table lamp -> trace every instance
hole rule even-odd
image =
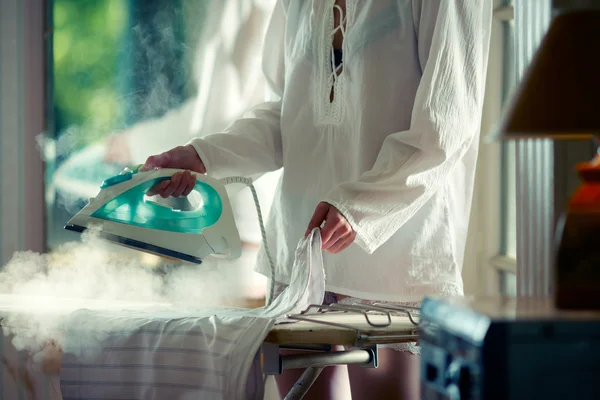
[[[556,15],[513,96],[494,136],[506,140],[528,138],[548,138],[557,140],[590,139],[600,146],[600,122],[600,8],[564,10]],[[557,308],[570,309],[600,309],[600,149],[591,161],[576,166],[582,184],[569,199],[566,213],[562,215],[556,231],[557,247],[554,262],[556,285],[555,301]]]

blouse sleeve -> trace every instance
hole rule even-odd
[[[277,170],[283,166],[280,122],[282,98],[284,89],[284,38],[286,22],[286,18],[283,0],[279,0],[275,6],[267,30],[264,43],[262,67],[269,88],[269,100],[254,107],[230,125],[224,132],[194,139],[189,143],[195,148],[206,167],[207,172],[216,177],[239,175],[250,177],[255,179],[265,173]]]

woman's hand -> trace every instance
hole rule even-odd
[[[353,243],[356,237],[356,233],[350,224],[342,214],[333,206],[324,202],[320,202],[316,208],[305,235],[306,237],[315,228],[320,228],[324,221],[325,223],[321,229],[322,249],[330,253],[335,254],[339,253]]]
[[[186,196],[193,190],[196,182],[195,176],[188,171],[193,171],[204,174],[206,171],[205,167],[196,150],[190,145],[176,147],[166,152],[149,157],[140,169],[146,171],[158,168],[167,168],[182,169],[187,170],[182,172],[174,174],[170,180],[162,182],[149,190],[148,196],[159,195],[164,198]]]

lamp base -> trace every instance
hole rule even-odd
[[[561,217],[557,231],[557,248],[555,270],[555,306],[560,309],[575,309],[600,310],[600,210],[585,209],[576,211],[571,210]],[[597,189],[600,193],[600,184]]]

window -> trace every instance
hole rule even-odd
[[[46,184],[47,246],[50,251],[66,241],[78,240],[78,236],[62,229],[68,219],[95,195],[102,180],[121,171],[124,166],[105,162],[103,142],[107,135],[147,118],[157,117],[181,103],[187,94],[190,61],[185,50],[201,23],[205,3],[192,0],[144,0],[98,1],[54,0],[49,2],[49,13],[52,23],[52,45],[48,52],[50,70],[48,76],[49,92],[52,96],[49,108],[50,121],[44,142],[46,165]]]

